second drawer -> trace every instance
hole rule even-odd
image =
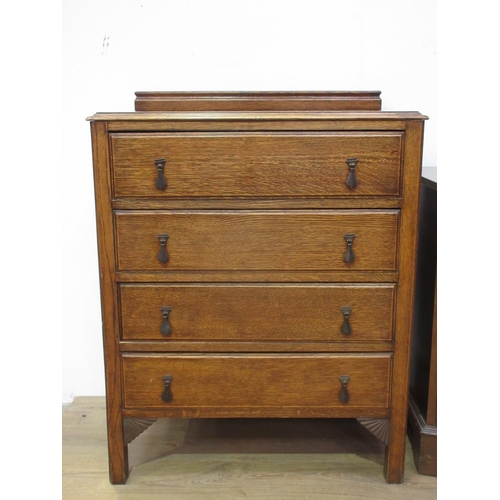
[[[115,211],[118,270],[126,271],[235,271],[239,270],[250,271],[258,270],[277,271],[396,271],[397,267],[399,210],[311,210],[289,211],[146,211]]]
[[[359,285],[312,285],[236,284],[133,285],[121,284],[120,289],[120,300],[122,316],[122,340],[170,340],[299,341],[387,341],[392,339],[395,284]]]

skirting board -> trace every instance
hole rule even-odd
[[[409,399],[408,420],[408,435],[412,448],[414,457],[415,465],[419,473],[433,476],[437,476],[437,427],[427,425],[423,416],[420,412],[410,393]]]

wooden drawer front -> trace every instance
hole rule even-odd
[[[133,212],[116,212],[117,258],[119,270],[320,270],[396,270],[399,210],[375,211],[349,211],[317,210],[288,212],[226,211],[200,212],[193,211]],[[352,246],[355,258],[353,263],[344,262],[347,247],[345,235],[356,234]],[[165,246],[169,260],[163,264],[158,258],[161,248],[159,235],[168,234]]]
[[[226,340],[252,341],[256,340],[275,341],[382,341],[392,340],[395,285],[275,285],[259,284],[239,285],[222,284],[194,285],[120,285],[120,295],[122,318],[122,339],[127,340]],[[352,309],[345,311],[348,316],[346,321],[342,310],[345,306]]]
[[[391,354],[364,355],[256,355],[138,355],[123,355],[124,399],[125,408],[256,407],[315,407],[388,408],[391,376]],[[341,375],[350,377],[347,384],[348,402],[343,402],[339,399],[342,388]],[[172,377],[168,389],[162,377]]]
[[[403,132],[349,132],[323,133],[170,133],[142,134],[120,133],[111,134],[111,148],[115,198],[128,197],[293,197],[399,195],[402,140]],[[154,160],[163,158],[167,161],[163,171],[168,187],[159,190],[155,185],[158,173]],[[353,190],[346,186],[349,169],[346,159],[358,159],[355,169],[358,184]]]

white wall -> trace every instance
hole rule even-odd
[[[140,90],[382,90],[383,110],[420,111],[427,116],[423,166],[436,166],[436,0],[365,0],[253,1],[63,0],[63,202],[72,208],[63,214],[63,402],[70,402],[76,395],[104,395],[104,381],[90,135],[86,117],[98,111],[133,111],[134,92]]]

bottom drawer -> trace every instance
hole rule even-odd
[[[286,409],[341,409],[337,416],[361,416],[368,413],[370,409],[388,409],[390,401],[390,388],[392,357],[390,353],[375,354],[291,354],[284,355],[268,354],[203,354],[155,355],[123,354],[124,404],[125,409],[188,409],[200,416],[209,416],[211,408],[214,416],[221,415],[223,410],[225,416],[245,416],[244,408],[248,408],[250,417],[253,409],[279,409],[280,411],[262,411],[263,416],[274,416],[299,415],[291,411],[287,413]]]

